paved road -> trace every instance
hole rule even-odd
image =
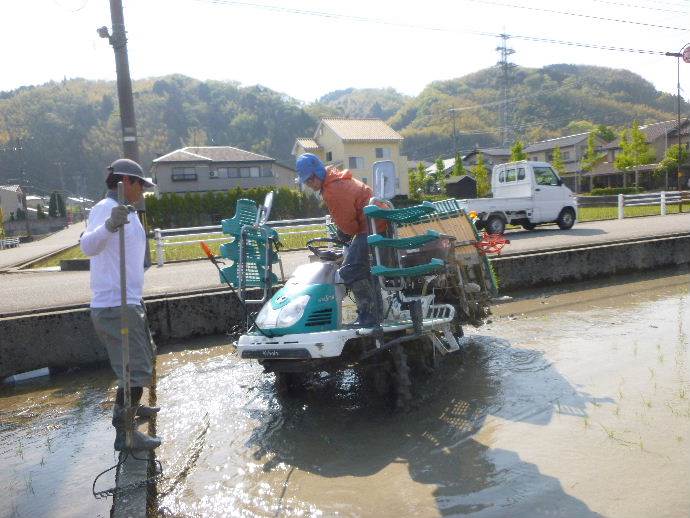
[[[74,224],[63,230],[54,233],[42,239],[32,242],[20,244],[19,247],[0,250],[0,272],[9,268],[26,263],[38,258],[74,245],[78,243],[80,234],[86,229],[84,221]]]
[[[563,231],[554,226],[532,231],[514,231],[507,234],[512,243],[504,249],[504,255],[571,246],[577,246],[684,232],[690,232],[690,214],[675,215],[603,221],[578,224],[571,230]],[[46,308],[88,303],[90,295],[89,288],[89,272],[28,271],[0,275],[0,315]],[[217,271],[208,261],[194,261],[168,264],[161,268],[153,267],[145,275],[145,296],[157,296],[220,287]],[[307,252],[300,251],[281,254],[287,275],[307,259]]]

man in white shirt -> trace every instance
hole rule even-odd
[[[119,205],[117,198],[117,184],[122,180],[124,187],[124,195],[128,204],[134,204],[140,200],[145,188],[155,186],[150,179],[144,177],[142,168],[134,161],[127,159],[118,159],[109,166],[106,182],[108,189],[107,196],[91,209],[86,230],[81,237],[80,244],[82,251],[90,257],[91,317],[97,334],[107,350],[111,366],[118,378],[118,387],[112,422],[116,430],[114,449],[119,451],[125,448],[126,427],[133,424],[125,422],[124,399],[124,384],[122,358],[119,230],[125,233],[125,255],[128,323],[129,330],[130,396],[136,415],[142,418],[151,418],[160,408],[139,405],[144,387],[152,384],[153,363],[155,359],[155,347],[148,328],[142,298],[146,251],[146,237],[144,229],[137,215],[129,205]],[[132,449],[153,449],[160,445],[161,440],[134,430],[132,436]]]

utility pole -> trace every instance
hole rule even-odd
[[[108,39],[114,51],[116,64],[117,86],[121,121],[124,157],[139,162],[139,155],[136,126],[132,90],[128,61],[127,42],[123,13],[122,0],[110,0],[110,4],[112,28],[112,36],[106,27],[102,27],[97,30],[100,37]]]
[[[682,189],[681,188],[680,182],[681,178],[681,169],[680,167],[682,154],[681,149],[681,129],[680,125],[681,111],[680,80],[680,59],[682,58],[685,63],[690,63],[690,42],[681,48],[679,52],[666,52],[665,55],[677,58],[677,133],[678,148],[677,167],[677,176],[676,181],[678,190]]]
[[[501,45],[494,50],[500,52],[500,60],[497,64],[501,72],[500,77],[502,100],[499,111],[499,122],[501,129],[501,142],[504,147],[508,144],[510,136],[509,133],[509,119],[508,100],[510,72],[516,66],[508,61],[508,57],[516,52],[507,46],[507,42],[510,37],[508,34],[499,34],[502,41]]]
[[[457,156],[458,150],[457,136],[456,125],[456,111],[458,111],[454,108],[452,108],[447,111],[451,114],[452,118],[453,130],[453,141],[454,153],[454,157]]]
[[[26,177],[22,142],[20,138],[16,138],[16,142],[15,151],[19,152],[20,166],[20,188],[22,195],[21,195],[25,221],[27,236],[31,237],[31,232],[27,202],[26,197],[26,191],[28,187]]]

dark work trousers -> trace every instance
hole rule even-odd
[[[345,285],[349,287],[357,281],[370,278],[370,272],[369,249],[367,242],[367,234],[358,234],[352,240],[347,249],[342,265],[339,270],[339,274]]]

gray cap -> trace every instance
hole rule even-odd
[[[146,187],[152,188],[157,186],[152,180],[153,179],[144,176],[143,170],[139,164],[132,160],[124,158],[115,160],[108,168],[108,172],[125,176],[130,176],[138,178],[144,181]]]

